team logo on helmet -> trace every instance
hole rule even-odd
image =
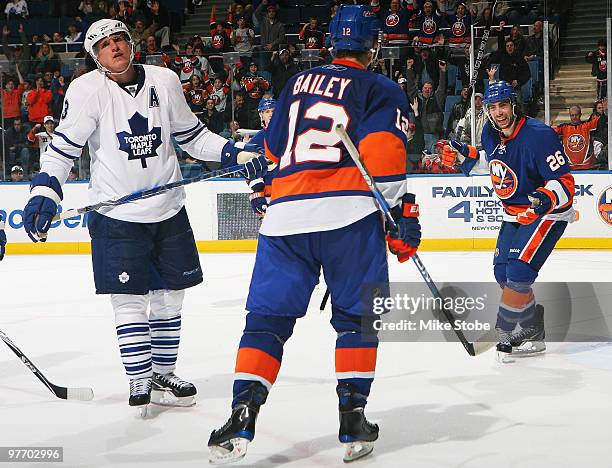
[[[430,18],[424,20],[422,28],[425,34],[432,34],[436,32],[437,28],[437,26],[434,20]]]
[[[515,173],[507,164],[500,160],[494,159],[489,164],[490,175],[493,183],[493,188],[500,199],[508,199],[516,192],[518,184],[518,179]]]
[[[596,201],[597,212],[604,223],[605,223],[612,228],[612,186],[607,186],[602,192]]]
[[[386,17],[385,23],[387,27],[392,27],[396,26],[399,22],[399,17],[397,14],[393,13]]]
[[[586,142],[584,138],[581,134],[573,134],[568,138],[567,145],[569,150],[573,152],[579,152],[583,150],[586,146]]]
[[[461,36],[466,32],[466,28],[464,23],[461,21],[456,21],[452,26],[452,33],[456,36]]]

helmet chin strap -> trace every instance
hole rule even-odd
[[[488,105],[484,105],[485,114],[491,124],[494,128],[500,132],[504,132],[503,131],[497,124],[491,114],[489,110],[489,106]],[[512,106],[512,113],[511,120],[509,126],[509,127],[513,126],[517,119],[516,107],[516,103],[511,102]]]
[[[92,54],[92,57],[97,66],[99,71],[107,75],[121,75],[127,72],[131,68],[135,55],[134,51],[135,45],[133,41],[130,41],[130,56],[129,63],[123,71],[117,72],[113,72],[108,69],[101,64],[98,59],[97,54],[95,55]]]

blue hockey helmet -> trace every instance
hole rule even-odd
[[[258,105],[258,112],[262,112],[269,109],[274,109],[276,106],[276,100],[272,98],[265,98],[261,99]]]
[[[380,29],[380,22],[375,14],[369,6],[365,5],[340,5],[330,23],[329,29],[332,45],[335,50],[364,51],[371,49]]]
[[[487,105],[494,103],[508,100],[515,104],[517,97],[516,92],[508,82],[502,80],[489,85],[485,92],[483,103]]]

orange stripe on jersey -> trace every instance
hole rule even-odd
[[[266,141],[264,139],[264,142],[265,154],[268,159],[276,164],[278,164],[280,158],[276,157],[271,151],[268,146]]]
[[[542,222],[542,223],[534,233],[524,249],[519,256],[519,260],[529,263],[532,259],[535,254],[555,221],[547,220]]]
[[[377,132],[369,134],[359,142],[359,151],[362,156],[364,164],[368,169],[372,176],[390,176],[406,173],[406,149],[402,140],[397,136],[389,132]]]
[[[516,309],[521,309],[528,305],[534,298],[533,291],[525,292],[520,292],[513,290],[507,286],[503,290],[501,298],[501,302],[505,305],[509,306]]]
[[[335,353],[335,365],[337,373],[348,372],[373,372],[376,366],[377,348],[336,348]]]
[[[276,200],[287,196],[305,194],[312,194],[339,191],[354,190],[370,191],[369,190],[365,181],[357,168],[353,166],[336,169],[307,170],[301,171],[285,177],[274,177],[272,184],[272,200]]]
[[[558,179],[561,184],[568,190],[569,194],[569,201],[562,206],[557,208],[563,208],[572,204],[573,204],[573,198],[575,194],[575,181],[573,176],[570,172],[562,176]]]
[[[263,378],[272,384],[275,382],[281,365],[280,361],[269,354],[259,349],[245,347],[247,348],[240,348],[237,353],[235,372],[238,373],[243,373],[256,375]]]

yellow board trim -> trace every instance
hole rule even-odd
[[[48,242],[46,243],[8,243],[7,248],[7,255],[35,254],[91,254],[91,247],[89,242]],[[476,239],[424,239],[419,247],[419,251],[459,251],[482,250],[494,250],[496,239],[484,238]],[[196,241],[198,252],[255,252],[257,244],[257,240],[211,240],[209,241]],[[564,249],[612,249],[612,238],[561,238],[555,248]]]

